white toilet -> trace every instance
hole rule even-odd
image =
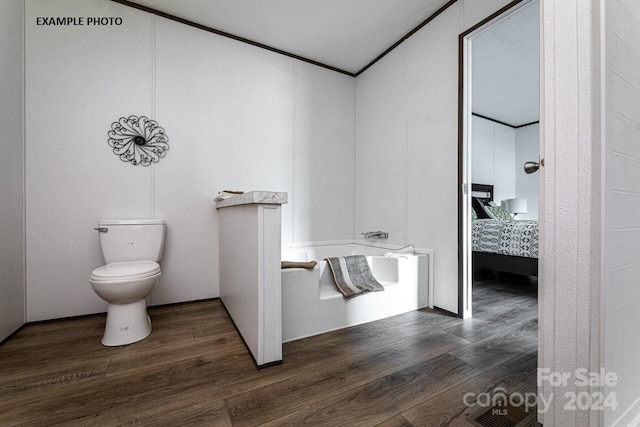
[[[106,346],[118,346],[137,342],[147,337],[151,332],[151,321],[147,314],[145,299],[155,287],[161,274],[158,262],[162,257],[165,233],[165,221],[157,219],[144,219],[142,220],[100,220],[98,229],[101,248],[106,265],[94,269],[90,275],[90,283],[97,295],[108,303],[105,331],[101,343]]]

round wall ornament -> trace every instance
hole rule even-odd
[[[162,127],[158,126],[157,122],[149,119],[145,116],[139,116],[132,115],[128,117],[122,117],[116,122],[112,122],[111,129],[108,133],[109,138],[108,143],[113,149],[114,154],[118,155],[122,161],[129,162],[133,165],[141,165],[146,166],[158,162],[160,158],[164,157],[169,147],[168,142],[168,138]]]

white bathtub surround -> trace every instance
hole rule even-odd
[[[281,205],[287,202],[287,193],[271,192],[250,192],[215,203],[219,216],[220,297],[247,346],[258,367],[281,361],[282,356],[281,277]]]
[[[374,245],[353,241],[310,243],[305,246],[296,245],[282,249],[282,260],[308,261],[315,260],[319,263],[314,269],[290,269],[282,270],[282,333],[284,342],[290,341],[330,331],[385,318],[421,308],[430,306],[433,270],[433,250],[403,249],[389,245]],[[324,258],[349,255],[365,255],[374,277],[385,287],[384,292],[371,292],[353,299],[344,299],[342,295],[336,288],[331,271]],[[395,252],[394,256],[384,256],[390,251]]]

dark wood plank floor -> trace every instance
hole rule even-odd
[[[479,393],[502,387],[511,392],[534,392],[537,355],[537,285],[534,279],[504,280],[503,276],[490,276],[474,283],[474,319],[463,321],[434,310],[419,311],[284,344],[284,364],[257,371],[219,300],[148,309],[155,328],[148,339],[125,347],[107,348],[99,344],[104,325],[104,315],[28,326],[0,348],[0,425],[66,425],[91,426],[114,425],[193,426],[234,425],[318,425],[411,426],[470,425],[465,419],[471,410],[462,401],[467,392]]]

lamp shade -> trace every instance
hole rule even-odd
[[[501,206],[510,213],[515,215],[520,214],[527,214],[527,199],[523,198],[513,198],[511,199],[504,200],[501,202]]]

